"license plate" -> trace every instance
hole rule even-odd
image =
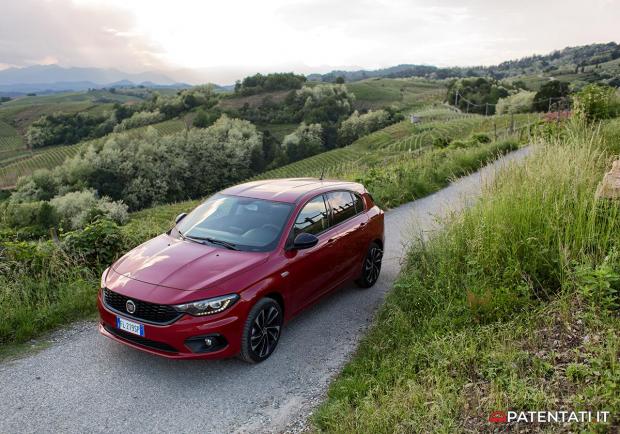
[[[118,329],[137,335],[144,337],[145,336],[144,331],[144,325],[130,321],[120,317],[116,317],[116,324]]]

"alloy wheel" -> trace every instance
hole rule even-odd
[[[377,280],[380,274],[383,252],[377,245],[373,245],[369,251],[365,261],[364,274],[367,282],[369,286],[372,286]]]
[[[282,321],[280,313],[276,306],[269,304],[258,312],[253,321],[250,332],[250,349],[258,358],[263,359],[267,357],[272,353],[276,346],[280,335],[280,330]]]

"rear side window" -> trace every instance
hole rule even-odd
[[[327,229],[328,225],[327,210],[323,195],[320,195],[309,201],[300,212],[294,224],[294,236],[296,236],[300,233],[304,232],[312,234],[317,234]]]
[[[331,209],[332,219],[332,224],[335,225],[356,215],[356,211],[355,202],[352,194],[347,191],[337,191],[335,192],[331,192],[327,194],[327,199]]]
[[[354,202],[356,213],[360,213],[364,211],[364,203],[361,197],[357,194],[353,193]]]

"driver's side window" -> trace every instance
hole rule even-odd
[[[327,229],[328,227],[328,216],[325,201],[323,195],[319,195],[308,202],[300,212],[295,222],[293,232],[294,230],[294,237],[303,232],[315,235]]]

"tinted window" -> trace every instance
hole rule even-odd
[[[265,200],[217,194],[210,198],[187,215],[177,226],[177,230],[186,237],[198,240],[208,238],[234,244],[239,250],[266,251],[275,248],[292,208],[291,204]]]
[[[354,193],[353,195],[355,206],[356,213],[361,213],[364,209],[364,204],[362,198],[358,195]]]
[[[296,220],[294,227],[294,235],[304,232],[312,234],[317,234],[328,228],[327,211],[324,200],[322,195],[320,195],[308,202],[300,212]]]
[[[327,194],[328,202],[331,209],[332,217],[332,224],[337,224],[352,217],[356,214],[355,206],[352,194],[347,191],[338,191],[336,192],[331,192]]]

